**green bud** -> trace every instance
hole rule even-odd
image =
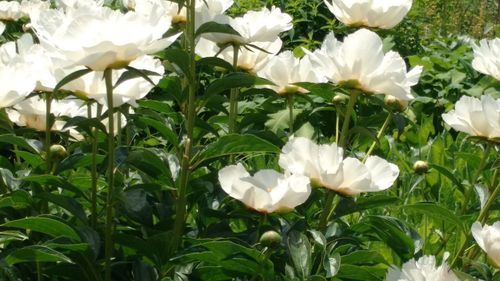
[[[384,99],[384,103],[391,109],[394,111],[399,112],[405,111],[408,106],[408,101],[404,101],[397,98],[391,95],[386,95]]]
[[[262,234],[259,241],[262,245],[268,247],[273,248],[279,246],[279,245],[281,242],[281,235],[275,231],[271,230],[272,231],[267,231]]]
[[[52,161],[60,161],[68,156],[68,154],[65,148],[61,145],[55,144],[50,147],[50,157]]]
[[[341,93],[337,93],[333,99],[333,103],[336,104],[343,105],[341,104],[346,104],[348,102],[349,98],[347,95]]]

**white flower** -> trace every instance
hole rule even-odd
[[[175,2],[166,0],[122,0],[123,4],[131,10],[134,10],[139,13],[143,13],[147,14],[149,11],[149,6],[156,5],[164,10],[164,15],[170,17],[173,23],[183,22],[187,22],[187,14],[186,7],[179,8],[179,4]],[[211,21],[217,16],[221,15],[229,8],[233,5],[234,1],[232,0],[196,0],[195,5],[195,30],[204,23]]]
[[[272,58],[271,58],[261,70],[256,73],[259,77],[266,78],[272,82],[277,86],[264,86],[272,89],[280,95],[297,93],[307,93],[308,91],[300,87],[293,85],[295,83],[304,82],[319,83],[327,81],[313,66],[310,60],[310,55],[306,55],[301,59],[295,57],[291,51],[286,51]]]
[[[324,0],[324,1],[328,8],[335,16],[338,20],[347,25],[354,26],[362,26],[388,29],[393,27],[399,23],[403,19],[410,9],[412,5],[412,0]]]
[[[39,131],[46,131],[46,101],[38,97],[32,97],[18,103],[10,109],[6,109],[10,120],[19,126],[30,128]],[[54,115],[56,119],[51,129],[53,131],[59,131],[68,132],[75,140],[82,140],[83,136],[77,131],[73,127],[65,128],[66,122],[60,118],[63,117],[67,117],[71,118],[76,117],[84,117],[88,118],[88,109],[82,100],[70,98],[59,100],[53,100],[51,104],[51,114]],[[115,113],[115,134],[118,129],[118,124],[125,126],[126,124],[126,120],[124,116],[120,114],[120,121],[118,121],[118,113]],[[97,114],[97,104],[91,104],[91,116],[89,117],[95,118]],[[101,121],[108,130],[108,119],[106,118]],[[103,107],[102,112],[106,111],[107,107]]]
[[[282,40],[277,37],[275,41],[269,42],[256,42],[253,44],[259,48],[245,47],[239,47],[237,67],[241,70],[254,74],[264,67],[272,57],[273,57],[281,50],[282,44]],[[216,55],[220,58],[231,64],[233,64],[234,51],[232,47],[228,47],[222,50],[217,45],[216,43],[202,37],[198,42],[196,46],[196,53],[202,57],[212,57]]]
[[[436,260],[434,256],[423,256],[416,262],[414,258],[404,264],[401,270],[393,265],[389,270],[386,276],[386,281],[460,281],[446,263],[444,260],[441,266],[436,266]]]
[[[455,109],[442,115],[443,120],[450,126],[456,130],[467,133],[472,136],[477,136],[491,139],[500,138],[500,99],[496,99],[496,100],[489,96],[481,96],[481,99],[467,96],[462,96],[459,101],[455,105]]]
[[[480,41],[480,45],[472,44],[472,46],[474,53],[474,58],[472,62],[473,68],[479,72],[489,75],[493,77],[498,80],[500,80],[500,38],[494,38],[496,39],[488,40],[484,39]]]
[[[391,51],[384,55],[382,39],[375,33],[366,29],[361,29],[346,37],[343,43],[338,41],[332,32],[325,39],[320,50],[316,50],[311,56],[312,61],[319,67],[329,81],[338,84],[346,84],[368,93],[392,95],[401,100],[410,100],[414,98],[411,93],[410,87],[418,83],[418,80],[422,71],[422,67],[418,66],[407,72],[406,66],[404,61],[398,53]]]
[[[31,12],[34,10],[46,10],[50,8],[50,1],[32,0],[24,0],[20,2],[16,1],[0,1],[0,20],[9,20],[16,21],[22,18],[26,18],[30,16]]]
[[[279,159],[279,165],[286,171],[295,174],[303,175],[309,177],[314,185],[320,186],[348,196],[354,196],[364,192],[373,192],[382,191],[390,187],[398,177],[399,173],[398,167],[377,156],[369,156],[364,164],[357,159],[351,157],[343,158],[343,148],[338,147],[335,143],[318,145],[307,138],[299,137],[294,137],[289,140],[282,149]]]
[[[70,82],[62,87],[62,89],[74,92],[78,94],[97,101],[103,105],[107,105],[106,85],[102,78],[104,73],[100,71],[88,73],[81,77]],[[136,106],[136,101],[145,97],[154,86],[142,77],[136,77],[123,82],[113,89],[113,103],[116,108],[126,103]],[[164,69],[161,63],[161,61],[150,56],[142,56],[128,64],[136,69],[152,71],[161,75],[148,76],[154,83],[158,83],[164,73]],[[125,70],[117,70],[112,72],[112,81],[114,86]],[[57,75],[57,80],[60,80],[76,69],[69,71],[59,72]]]
[[[55,0],[55,3],[56,7],[66,9],[72,8],[73,9],[86,5],[103,6],[104,2],[104,0]]]
[[[29,65],[15,62],[10,64],[1,66],[0,69],[0,108],[9,107],[21,101],[35,89],[36,83],[35,75]]]
[[[49,10],[32,13],[32,27],[42,43],[57,49],[64,58],[72,62],[75,66],[83,65],[97,71],[102,71],[108,68],[121,68],[142,55],[155,53],[167,47],[176,39],[178,35],[166,38],[161,37],[170,27],[170,20],[162,15],[162,9],[157,9],[157,6],[152,6],[147,16],[133,12],[124,14],[106,7],[101,7],[97,5],[83,5],[76,8],[69,7],[65,10]]]
[[[311,191],[308,178],[297,175],[284,175],[272,170],[263,170],[259,171],[252,177],[243,166],[240,164],[228,166],[220,170],[218,174],[219,181],[224,191],[230,196],[242,202],[249,207],[258,211],[266,213],[289,211],[294,209],[297,206],[305,202],[309,196]]]
[[[0,35],[2,35],[5,30],[6,26],[3,22],[0,22]]]
[[[215,18],[214,21],[218,23],[230,25],[234,30],[238,32],[240,36],[226,33],[207,33],[203,35],[206,38],[220,44],[226,44],[231,43],[239,45],[252,44],[255,42],[270,42],[275,40],[279,34],[292,28],[292,17],[286,13],[282,13],[280,9],[273,6],[271,10],[265,8],[259,11],[250,11],[246,13],[241,17],[232,18],[227,16],[220,16]]]
[[[500,269],[500,221],[496,221],[492,226],[487,225],[481,226],[480,222],[475,222],[472,226],[471,231],[474,238],[479,246],[485,251],[493,265]]]

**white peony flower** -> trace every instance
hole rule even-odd
[[[179,9],[179,4],[175,2],[166,0],[122,0],[123,5],[129,9],[134,10],[139,13],[143,13],[148,14],[150,5],[156,5],[164,10],[164,15],[170,17],[173,23],[186,22],[187,20],[187,12],[185,6]],[[196,0],[195,5],[195,30],[204,23],[211,21],[216,17],[221,15],[234,4],[234,0]]]
[[[35,89],[36,83],[36,76],[29,65],[17,62],[10,63],[12,64],[0,66],[0,86],[0,108],[9,107],[23,100]]]
[[[241,70],[254,74],[263,68],[268,62],[272,58],[281,50],[282,44],[282,40],[277,37],[275,41],[269,42],[256,42],[253,44],[259,48],[245,47],[240,47],[238,53],[238,58],[237,67]],[[231,64],[233,64],[234,50],[230,47],[221,50],[217,44],[204,38],[200,38],[196,46],[196,53],[202,57],[211,57],[216,56],[226,61]]]
[[[489,139],[500,138],[500,99],[496,99],[496,100],[489,96],[481,96],[481,99],[467,96],[462,96],[459,101],[455,105],[455,109],[442,115],[443,120],[451,127],[458,131],[464,132],[472,136],[477,136],[487,138]]]
[[[170,20],[164,17],[161,10],[156,6],[152,6],[147,16],[133,12],[124,14],[106,7],[101,7],[97,5],[77,5],[77,8],[68,7],[64,10],[52,10],[40,11],[32,14],[32,27],[42,43],[56,49],[66,59],[76,66],[83,65],[97,71],[102,71],[108,68],[122,68],[142,55],[155,53],[168,47],[179,35],[166,38],[161,37],[170,27]]]
[[[220,170],[218,174],[219,181],[223,190],[230,196],[242,202],[249,207],[263,213],[281,212],[293,210],[297,206],[305,202],[309,196],[311,191],[308,177],[296,175],[284,175],[272,170],[263,170],[259,171],[252,177],[243,166],[240,164],[228,166]]]
[[[5,30],[6,26],[3,22],[0,22],[0,35],[2,35]]]
[[[297,93],[309,93],[306,89],[293,85],[294,83],[305,82],[317,83],[328,82],[313,66],[310,59],[310,55],[306,55],[301,59],[295,57],[291,51],[286,51],[270,59],[262,69],[257,72],[258,76],[272,81],[277,86],[270,85],[265,87],[273,89],[277,93],[281,95]]]
[[[33,97],[22,101],[6,111],[10,120],[18,126],[30,128],[39,131],[46,131],[46,101],[38,97]],[[59,100],[53,100],[51,104],[51,112],[55,117],[56,119],[51,129],[53,131],[59,131],[68,132],[75,140],[83,140],[83,136],[72,127],[64,128],[66,122],[60,118],[63,117],[67,117],[71,118],[76,117],[88,117],[88,107],[82,100],[70,98]],[[118,124],[125,126],[127,121],[124,116],[120,114],[120,121],[118,121],[118,113],[115,113],[115,135],[118,130]],[[95,118],[97,114],[97,104],[91,104],[91,117]],[[101,121],[108,130],[108,119],[106,118]],[[107,108],[103,107],[101,112],[105,112]]]
[[[493,77],[497,80],[500,80],[500,38],[494,38],[496,39],[488,40],[484,39],[480,41],[480,45],[472,44],[472,46],[474,53],[474,58],[472,62],[473,68],[479,72],[489,75]]]
[[[480,222],[475,222],[472,226],[471,231],[474,238],[479,246],[485,251],[493,265],[500,269],[500,221],[496,221],[492,226],[487,225],[481,226]]]
[[[314,185],[320,186],[348,196],[354,196],[364,192],[373,192],[382,191],[390,187],[398,177],[399,173],[398,167],[377,156],[369,156],[364,164],[357,159],[351,157],[343,158],[343,148],[338,147],[335,143],[318,145],[307,138],[299,137],[294,137],[289,140],[282,149],[279,159],[279,165],[287,172],[302,175],[309,177]]]
[[[81,77],[70,82],[62,87],[62,89],[74,92],[82,96],[95,100],[103,105],[107,105],[106,85],[102,78],[104,73],[100,71],[88,73]],[[126,103],[135,106],[137,100],[144,98],[154,86],[142,77],[136,77],[123,82],[113,89],[113,103],[116,108]],[[161,75],[148,76],[154,83],[158,83],[164,73],[164,69],[161,61],[150,56],[142,56],[128,64],[133,68],[151,71]],[[112,80],[114,86],[125,70],[117,70],[112,73]],[[59,72],[56,79],[60,80],[76,69],[69,71]]]
[[[9,20],[16,21],[22,18],[26,18],[30,17],[30,14],[35,10],[48,10],[50,7],[50,1],[32,0],[24,0],[20,2],[18,1],[0,1],[0,20]]]
[[[311,58],[315,65],[320,68],[328,80],[334,83],[348,85],[369,93],[391,95],[402,100],[410,100],[414,98],[411,91],[410,87],[418,83],[418,80],[422,71],[422,67],[418,66],[407,72],[406,65],[404,61],[398,53],[391,51],[384,55],[382,39],[375,33],[366,29],[361,29],[347,36],[343,42],[339,42],[331,32],[325,39],[320,50],[311,53]]]
[[[215,22],[230,25],[234,30],[238,32],[240,36],[226,33],[205,33],[203,36],[208,39],[219,44],[227,44],[231,43],[239,45],[252,44],[256,42],[268,42],[275,41],[278,35],[283,32],[289,30],[293,27],[292,22],[292,17],[286,13],[282,13],[280,9],[273,6],[271,10],[265,8],[259,11],[250,11],[246,13],[241,17],[232,18],[227,16],[219,16],[214,19]]]
[[[403,265],[402,269],[393,266],[389,269],[385,280],[388,281],[460,281],[446,263],[444,260],[441,266],[436,266],[436,260],[434,256],[423,256],[417,261],[413,259],[407,262]]]
[[[328,8],[335,16],[338,20],[347,25],[354,26],[362,26],[378,28],[389,29],[395,26],[406,16],[412,5],[412,0],[324,0],[324,1]]]

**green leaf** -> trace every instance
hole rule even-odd
[[[75,80],[93,71],[92,69],[86,68],[87,69],[83,69],[75,71],[71,73],[66,76],[54,87],[53,92],[57,92],[60,88],[74,80]]]
[[[57,176],[49,175],[35,175],[31,176],[28,176],[20,179],[23,180],[21,181],[28,182],[37,183],[41,185],[49,185],[61,188],[75,193],[85,198],[87,198],[86,194],[85,194],[78,188],[72,184],[61,177]]]
[[[181,49],[172,48],[168,48],[160,53],[160,56],[164,59],[173,64],[179,69],[181,73],[179,74],[182,74],[186,76],[189,74],[189,54],[185,51]]]
[[[171,128],[170,128],[162,122],[146,117],[139,117],[137,120],[147,126],[149,126],[155,129],[164,138],[171,144],[177,147],[179,143],[179,141],[176,133],[173,132]]]
[[[72,214],[77,218],[84,223],[86,223],[87,217],[84,210],[82,206],[78,201],[71,197],[56,194],[48,193],[40,193],[35,196],[39,198],[44,199],[57,205],[65,209]]]
[[[113,87],[114,88],[118,87],[120,84],[128,80],[138,78],[143,78],[154,86],[157,84],[153,82],[149,76],[161,76],[161,74],[149,70],[143,69],[137,69],[133,67],[129,66],[128,66],[126,67],[127,71],[123,72]]]
[[[312,95],[320,97],[326,101],[327,102],[332,102],[332,101],[335,96],[339,91],[338,87],[335,86],[329,83],[318,83],[303,82],[299,83],[294,84],[305,89],[309,91],[308,95]]]
[[[103,123],[98,119],[96,118],[89,118],[81,116],[77,116],[72,118],[67,119],[63,129],[74,127],[77,127],[83,130],[88,134],[91,135],[93,134],[92,129],[95,128],[107,134],[107,130]]]
[[[463,194],[465,190],[465,189],[462,183],[456,178],[454,174],[447,169],[448,168],[439,165],[430,163],[429,166],[429,167],[434,169],[438,171],[440,173],[445,176],[453,182],[459,189]]]
[[[352,213],[359,212],[370,209],[380,207],[384,207],[388,205],[397,204],[401,201],[398,197],[383,195],[367,195],[369,196],[359,197],[355,202],[353,198],[346,197],[341,199],[335,208],[334,214],[334,218],[338,218]]]
[[[168,167],[168,163],[164,162],[158,155],[158,154],[149,149],[140,149],[130,152],[126,160],[126,162],[130,165],[147,174],[152,177],[157,178],[163,175],[169,175]]]
[[[280,130],[284,130],[289,128],[289,122],[290,118],[289,111],[288,109],[284,109],[272,114],[268,115],[269,119],[265,123],[266,128],[268,128],[271,132],[276,133]],[[295,119],[297,115],[299,115],[304,110],[298,109],[294,109],[293,115]]]
[[[296,232],[291,232],[288,238],[287,242],[291,258],[293,262],[295,270],[300,278],[306,279],[310,276],[312,268],[311,250],[311,246],[307,236],[302,233]]]
[[[205,57],[207,58],[202,58],[196,62],[197,68],[200,67],[206,66],[213,67],[218,67],[223,68],[229,71],[234,71],[233,65],[224,60],[220,58],[214,57]]]
[[[371,281],[382,280],[386,272],[386,268],[371,267],[363,266],[359,266],[348,264],[343,263],[341,266],[339,271],[336,277],[342,280],[354,280],[365,281],[369,280]]]
[[[338,253],[334,255],[325,259],[323,262],[323,268],[325,269],[327,278],[330,278],[336,275],[338,272],[340,268],[341,264],[341,258],[339,254]]]
[[[1,225],[4,227],[20,228],[22,229],[29,230],[46,234],[53,237],[66,237],[77,241],[81,240],[79,236],[73,228],[67,224],[58,220],[53,219],[46,217],[29,217],[27,218],[21,219],[7,222]]]
[[[31,144],[24,138],[11,134],[2,134],[4,135],[0,135],[0,143],[9,143],[7,144],[15,145],[21,148],[23,148],[33,153],[39,154],[38,153],[40,152],[38,148],[35,146]]]
[[[11,241],[24,241],[29,239],[29,237],[23,233],[22,233],[18,231],[4,231],[0,232],[0,245],[3,244],[7,243]]]
[[[221,78],[216,80],[207,87],[205,99],[206,98],[213,95],[219,94],[227,90],[235,88],[252,87],[256,85],[273,85],[273,83],[265,79],[257,77],[253,75],[241,72],[235,72],[227,75]]]
[[[241,35],[228,24],[222,24],[215,22],[211,21],[203,24],[196,30],[195,37],[197,37],[205,33],[222,33],[235,35],[239,36]]]
[[[44,246],[38,245],[29,246],[15,250],[5,257],[5,261],[10,265],[14,265],[19,263],[30,262],[58,262],[73,263],[70,258],[59,252]]]
[[[458,227],[463,231],[467,231],[463,220],[462,220],[452,212],[448,209],[440,206],[435,203],[429,202],[421,202],[423,203],[418,203],[410,205],[401,206],[401,208],[408,211],[417,212],[426,215],[430,218],[442,220],[450,223]]]
[[[0,208],[11,207],[15,209],[22,209],[30,207],[32,203],[32,199],[30,194],[27,192],[23,190],[17,190],[9,194],[3,195],[0,199]]]
[[[90,167],[92,163],[92,154],[75,153],[73,154],[63,160],[58,166],[56,171],[55,174],[59,174],[65,170],[82,168],[83,167]],[[99,165],[105,159],[105,155],[96,155],[96,164]]]
[[[396,252],[403,260],[407,260],[414,256],[415,248],[410,229],[404,225],[401,221],[395,218],[384,216],[367,216],[359,223],[352,227],[352,231],[364,233],[367,235],[375,235],[388,246]]]
[[[211,159],[234,154],[249,153],[280,153],[280,148],[269,142],[254,135],[244,135],[232,134],[230,135],[223,136],[214,142],[206,146],[204,150],[193,158],[194,167],[202,162]]]

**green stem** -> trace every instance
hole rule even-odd
[[[236,133],[237,129],[236,127],[237,122],[238,108],[238,104],[239,88],[232,88],[230,92],[230,96],[229,127],[229,133]],[[238,64],[239,46],[235,44],[234,46],[233,44],[233,66],[235,72],[237,69]]]
[[[485,205],[481,210],[479,215],[476,221],[479,221],[483,224],[487,218],[489,210],[496,199],[498,194],[500,191],[500,185],[498,185],[489,197]],[[478,180],[483,170],[486,165],[489,154],[491,149],[491,145],[488,145],[485,150],[482,157],[480,165],[476,173],[474,178],[472,179],[471,190]],[[471,240],[471,234],[469,230],[466,235],[464,242],[455,256],[451,264],[451,267],[455,266],[460,258],[466,250],[470,240]],[[464,206],[467,207],[468,197],[470,197],[466,194],[464,201]],[[461,210],[464,211],[464,209]]]
[[[339,142],[340,128],[340,108],[337,104],[336,107],[336,113],[335,130],[335,140],[337,144]]]
[[[488,143],[484,152],[479,166],[471,182],[471,186],[470,188],[466,188],[464,196],[464,204],[463,204],[461,213],[464,214],[467,212],[468,202],[469,204],[469,198],[472,197],[472,193],[474,186],[477,182],[479,178],[487,163],[487,159],[490,153],[491,149],[491,145],[489,144]]]
[[[46,163],[46,169],[47,173],[50,173],[52,164],[51,161],[50,153],[51,139],[51,130],[52,126],[51,117],[51,109],[52,97],[52,93],[48,92],[46,92],[46,114],[45,141]]]
[[[114,138],[114,119],[113,108],[114,110],[113,98],[112,69],[106,69],[104,72],[104,76],[106,87],[107,98],[108,116],[108,166],[107,170],[108,174],[108,190],[106,200],[106,211],[105,234],[105,281],[111,281],[111,261],[113,254],[113,228],[114,214],[113,206],[114,184],[114,151],[115,147]]]
[[[97,225],[97,183],[98,177],[97,164],[98,142],[98,133],[97,128],[94,128],[92,138],[92,156],[91,179],[91,225],[94,230]],[[96,119],[100,120],[102,108],[101,104],[97,104],[96,113]],[[88,107],[89,113],[89,118],[93,118],[92,117],[91,107],[89,103]]]
[[[318,227],[321,231],[325,230],[333,209],[332,207],[334,200],[335,196],[335,192],[327,189],[327,193],[326,197],[325,208],[322,213],[321,215],[320,222]]]
[[[37,279],[37,281],[42,281],[43,279],[42,267],[40,262],[36,262]]]
[[[342,128],[339,142],[339,146],[343,148],[345,148],[346,144],[350,121],[351,116],[358,97],[361,94],[357,91],[353,91],[350,96],[349,100],[344,117],[344,120]]]
[[[287,94],[288,105],[289,109],[289,125],[290,135],[293,134],[294,130],[294,94],[290,94]]]
[[[191,171],[190,167],[191,157],[192,157],[193,135],[196,113],[196,96],[197,84],[195,56],[195,0],[188,0],[186,4],[187,10],[187,20],[185,36],[186,42],[186,48],[189,55],[189,73],[186,77],[189,79],[188,88],[188,106],[186,127],[187,135],[182,158],[180,180],[177,192],[176,209],[176,213],[174,225],[174,231],[172,239],[170,252],[172,253],[176,251],[180,245],[186,218],[187,198],[187,189]]]
[[[346,144],[350,121],[351,116],[358,97],[361,94],[357,91],[353,91],[350,96],[349,101],[347,105],[339,141],[339,147],[345,148]],[[333,205],[335,194],[333,191],[328,190],[327,193],[325,203],[326,201],[325,207],[323,211],[320,220],[319,227],[320,231],[325,229],[329,219],[333,210]]]
[[[389,110],[389,114],[386,119],[378,133],[376,137],[376,141],[373,142],[365,156],[362,162],[364,163],[371,154],[375,148],[377,144],[380,140],[384,134],[393,118],[393,112]]]

